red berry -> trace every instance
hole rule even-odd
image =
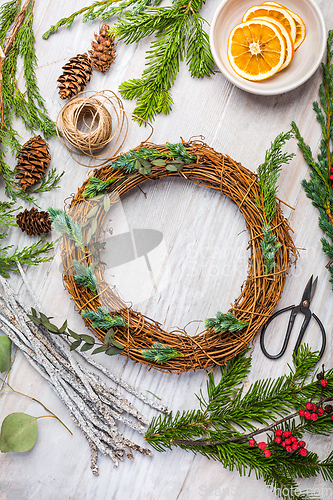
[[[283,432],[282,429],[277,429],[275,432],[276,436],[282,436]]]
[[[333,173],[333,167],[331,167],[331,173]]]
[[[305,448],[301,448],[299,451],[300,455],[304,457],[306,456],[308,452]]]
[[[285,431],[284,433],[284,437],[289,438],[291,436],[291,432],[289,431]]]
[[[281,446],[286,447],[286,443],[284,440],[281,444]],[[332,419],[333,421],[333,418]]]
[[[265,442],[259,442],[258,444],[258,448],[263,450],[264,449],[268,446],[267,445]]]
[[[312,421],[317,421],[318,419],[318,415],[316,413],[312,413],[310,418],[311,418]]]
[[[311,417],[311,415],[309,411],[305,411],[305,415],[304,415],[306,419],[310,419]]]
[[[303,448],[306,446],[306,443],[303,441],[299,441],[299,445],[302,449]]]
[[[265,449],[263,453],[266,458],[270,457],[271,455],[271,451],[267,449]]]
[[[306,410],[302,409],[299,411],[299,415],[302,417],[304,417],[305,413],[305,411]]]
[[[254,447],[256,443],[257,442],[253,439],[249,439],[249,445],[250,447]]]
[[[286,444],[286,445],[290,445],[292,441],[291,442],[291,438],[290,440],[289,438],[285,440]]]
[[[280,444],[282,440],[281,437],[278,436],[274,439],[275,443]]]
[[[317,409],[317,407],[314,403],[312,406],[312,411],[316,411]]]
[[[330,175],[329,178],[332,182],[333,180],[333,175]]]
[[[313,409],[313,404],[309,402],[309,403],[306,404],[306,409],[310,411]]]
[[[328,385],[328,381],[325,379],[323,380],[321,380],[320,383],[322,387],[326,387]]]
[[[298,444],[294,443],[293,445],[292,443],[292,448],[293,450],[297,450],[298,448]]]
[[[321,417],[325,412],[323,408],[318,408],[318,413]]]
[[[292,436],[291,439],[292,442],[294,443],[298,441],[296,437],[294,436]]]
[[[331,417],[331,420],[333,420],[333,414]]]
[[[287,446],[286,449],[287,452],[292,453],[294,451],[291,446]]]

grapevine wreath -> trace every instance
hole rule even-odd
[[[298,255],[290,234],[290,227],[280,208],[280,203],[276,196],[276,184],[281,164],[290,161],[292,155],[281,154],[281,147],[291,134],[277,136],[266,156],[265,163],[258,168],[258,175],[198,140],[176,144],[157,145],[146,143],[115,158],[107,165],[95,170],[92,176],[85,182],[71,202],[65,221],[71,234],[64,235],[62,255],[65,284],[87,326],[102,343],[98,351],[113,354],[120,352],[134,360],[163,371],[182,372],[223,364],[246,348],[278,304],[284,287],[287,271]],[[104,221],[112,203],[127,192],[148,180],[157,180],[168,176],[180,176],[196,184],[220,191],[235,203],[243,215],[250,235],[249,245],[251,252],[248,275],[239,295],[226,315],[218,311],[216,318],[206,319],[206,329],[192,337],[179,330],[168,332],[155,320],[149,318],[128,306],[106,282],[103,275],[103,266],[99,257],[103,244],[99,241]],[[50,211],[51,218],[56,221],[59,211]]]

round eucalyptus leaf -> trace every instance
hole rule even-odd
[[[0,449],[2,453],[13,452],[24,452],[30,450],[35,445],[38,435],[37,422],[37,418],[24,413],[12,413],[5,418],[2,424],[0,436]]]
[[[10,369],[11,363],[11,340],[6,336],[0,336],[0,373],[6,372]]]

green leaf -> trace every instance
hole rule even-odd
[[[36,417],[34,417],[24,413],[12,413],[5,418],[2,424],[0,436],[0,449],[2,453],[13,452],[24,452],[30,450],[35,445],[38,434]]]
[[[37,313],[35,309],[33,308],[31,308],[32,315],[35,317],[37,317]]]
[[[113,328],[110,328],[107,332],[104,338],[104,342],[108,345],[110,345],[112,340],[114,339],[114,337],[115,333]]]
[[[82,341],[80,340],[76,340],[76,341],[72,343],[70,347],[70,351],[72,351],[78,348],[80,345]]]
[[[178,164],[172,164],[170,163],[166,165],[166,170],[173,172],[179,172],[183,169],[184,165],[184,163]]]
[[[87,343],[94,345],[95,341],[94,337],[90,336],[91,335],[82,334],[81,333],[80,338],[83,340]]]
[[[44,322],[43,320],[42,325],[48,330],[52,333],[58,333],[59,331],[57,326],[47,321]]]
[[[159,159],[155,159],[157,160],[153,160],[152,163],[155,166],[162,166],[166,165],[166,164],[165,160]]]
[[[95,217],[93,220],[92,218],[91,231],[92,231],[92,235],[95,234],[98,225],[97,220]]]
[[[59,333],[62,333],[66,330],[67,326],[67,320],[65,320],[65,321],[59,330]]]
[[[92,354],[97,354],[103,352],[105,352],[109,347],[107,345],[103,345],[97,348],[93,351],[92,350]]]
[[[141,166],[141,164],[138,159],[136,161],[135,159],[134,168],[137,170],[139,170]]]
[[[111,204],[110,199],[108,195],[106,195],[103,200],[104,211],[107,213],[109,211]]]
[[[79,340],[80,340],[80,336],[75,332],[68,328],[68,331],[69,333],[74,339]]]
[[[89,219],[95,215],[99,208],[99,205],[97,205],[94,207],[87,213],[86,218]]]
[[[119,349],[116,347],[109,347],[105,352],[106,354],[110,356],[120,354],[123,350],[124,349]]]
[[[150,169],[151,167],[151,163],[149,161],[142,158],[140,158],[139,161],[143,167],[147,168],[145,169]]]
[[[10,339],[6,336],[0,336],[0,373],[6,372],[9,371],[11,364],[11,345],[12,343]]]
[[[42,323],[47,322],[49,322],[49,319],[53,319],[52,318],[51,316],[50,318],[45,315],[46,314],[40,313],[40,318],[42,321]]]
[[[151,174],[151,167],[140,166],[139,170],[138,168],[139,173],[143,175],[147,175]]]
[[[91,240],[92,236],[92,231],[91,227],[90,227],[87,234],[86,243],[89,244]]]
[[[122,350],[124,349],[124,345],[117,341],[113,339],[110,342],[112,345]]]
[[[42,323],[40,318],[37,318],[31,315],[27,315],[32,322],[38,325],[40,325]]]
[[[85,343],[85,345],[84,343],[80,350],[83,352],[86,351],[90,349],[92,349],[93,345],[94,344],[89,343]]]

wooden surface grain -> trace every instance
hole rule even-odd
[[[202,321],[219,310],[226,311],[237,296],[247,273],[248,255],[245,223],[235,206],[216,192],[176,179],[166,180],[156,183],[146,183],[142,189],[127,194],[109,215],[113,236],[135,229],[154,229],[162,233],[162,243],[151,253],[152,272],[148,272],[140,258],[108,271],[109,283],[116,284],[122,296],[142,312],[164,324],[167,328],[184,327],[192,320]],[[240,478],[238,473],[224,470],[219,463],[178,450],[161,454],[154,452],[152,459],[136,454],[134,461],[121,463],[118,469],[113,469],[111,459],[99,456],[100,477],[91,475],[89,448],[81,432],[74,426],[66,409],[47,384],[18,351],[11,375],[11,383],[18,390],[39,398],[72,429],[73,437],[54,419],[39,421],[39,436],[36,446],[27,453],[0,454],[0,500],[36,499],[41,500],[125,500],[129,499],[178,500],[220,499],[227,500],[268,500],[276,498],[263,483],[252,478]],[[210,78],[192,79],[183,63],[171,94],[175,103],[171,115],[156,117],[152,142],[163,144],[202,135],[209,145],[253,170],[263,161],[265,151],[278,133],[289,130],[292,119],[297,122],[306,141],[317,152],[321,132],[311,107],[322,76],[319,69],[303,86],[287,94],[268,97],[255,96],[237,89],[218,72]],[[328,340],[323,362],[332,366],[332,293],[320,240],[322,233],[317,224],[318,213],[306,197],[300,183],[309,171],[294,141],[289,142],[287,150],[298,153],[292,163],[283,169],[279,182],[279,197],[295,208],[283,210],[294,231],[294,239],[300,253],[296,269],[290,271],[279,307],[297,302],[310,275],[318,275],[319,281],[312,307],[327,329]],[[63,65],[70,57],[87,50],[99,23],[83,24],[77,20],[70,30],[62,29],[47,41],[40,37],[54,22],[87,4],[81,0],[66,2],[36,0],[34,24],[38,59],[37,78],[51,118],[55,120],[63,103],[58,97],[56,82]],[[204,371],[174,375],[163,374],[120,357],[97,356],[100,361],[144,392],[148,390],[159,396],[165,404],[174,410],[196,408],[198,402],[193,394],[205,389],[206,375]],[[62,284],[59,248],[52,263],[27,269],[27,277],[46,312],[59,323],[66,318],[74,330],[84,332],[83,323]],[[117,89],[121,82],[141,75],[149,39],[134,45],[118,44],[116,64],[104,75],[95,72],[87,90]],[[58,140],[50,140],[53,167],[66,171],[59,190],[41,195],[39,203],[44,210],[51,205],[62,209],[65,200],[81,186],[90,170],[76,164]],[[260,377],[275,377],[285,372],[292,353],[293,339],[284,357],[278,361],[267,360],[261,353],[257,337],[252,344],[253,369],[246,385]],[[37,416],[42,414],[39,406],[27,399],[11,394],[3,394],[0,399],[0,421],[10,412],[21,411]],[[319,478],[301,481],[302,487],[318,494],[325,500],[333,499],[333,486]],[[331,438],[308,437],[308,447],[323,457],[333,448]],[[124,151],[138,145],[147,133],[131,121]],[[329,0],[318,0],[328,28],[333,28],[333,3]],[[271,350],[278,349],[286,325],[282,322],[275,328],[268,345]],[[35,240],[13,228],[8,242],[22,246]],[[11,284],[29,306],[33,301],[19,278],[11,278]],[[314,348],[320,348],[320,334],[315,325],[311,325],[305,339]],[[201,11],[209,23],[219,2],[211,0]],[[18,121],[17,128],[24,142],[30,137]],[[201,324],[195,321],[186,327],[190,334],[195,333]],[[124,101],[127,113],[134,111],[134,101]],[[151,409],[149,417],[157,414]]]

